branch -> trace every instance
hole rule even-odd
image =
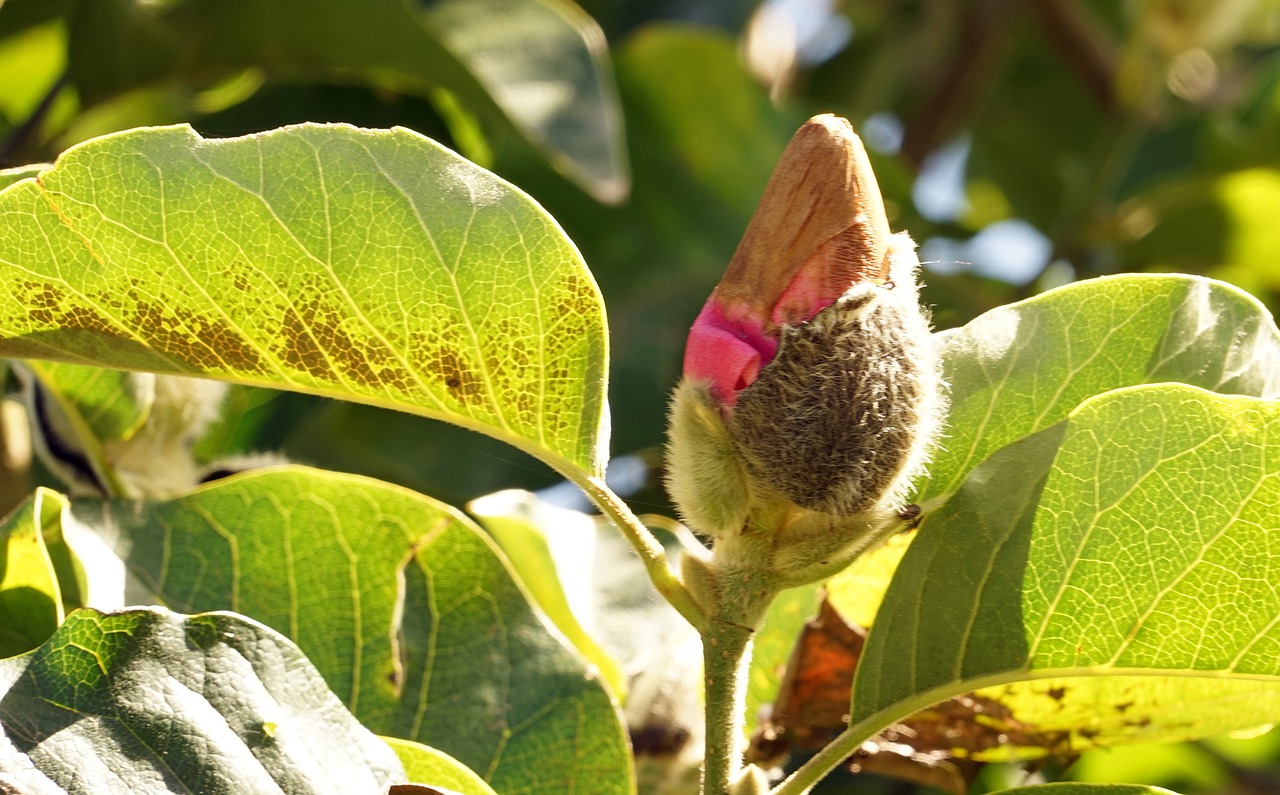
[[[990,76],[1002,56],[1003,44],[1016,10],[1008,0],[984,0],[969,9],[963,21],[963,26],[952,49],[954,54],[945,77],[925,100],[907,124],[901,149],[903,156],[918,168],[927,156],[960,128],[972,114],[975,92],[991,83]]]
[[[23,122],[12,129],[7,137],[0,145],[0,168],[5,167],[12,162],[19,152],[23,150],[39,128],[53,105],[56,98],[69,81],[69,73],[65,70],[50,87],[37,105]]]
[[[1115,42],[1105,29],[1083,4],[1072,0],[1036,0],[1032,4],[1046,39],[1057,51],[1066,65],[1071,69],[1084,87],[1104,110],[1113,110],[1116,101],[1114,82],[1115,65],[1117,59]]]

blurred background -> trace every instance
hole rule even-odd
[[[1274,310],[1280,297],[1280,2],[1273,0],[628,0],[361,0],[6,0],[0,7],[0,169],[51,160],[68,147],[92,137],[136,126],[187,122],[209,138],[240,135],[305,121],[409,127],[438,140],[520,186],[549,210],[579,247],[606,297],[612,336],[611,396],[615,482],[640,511],[669,511],[658,479],[667,395],[678,378],[685,333],[727,262],[786,141],[805,117],[829,111],[849,118],[868,144],[894,228],[909,230],[920,245],[926,300],[940,329],[958,326],[989,309],[1077,279],[1131,271],[1180,271],[1223,279],[1251,292]],[[376,476],[458,504],[503,487],[533,488],[572,505],[576,497],[539,464],[479,435],[406,415],[303,396],[236,388],[225,421],[201,443],[204,459],[253,450],[279,450],[298,462]],[[1067,777],[1164,785],[1188,793],[1280,793],[1280,738],[1274,732],[1254,738],[1090,754],[1066,770]],[[907,792],[905,785],[867,779],[831,781],[827,792]],[[3,482],[4,511],[45,476],[36,471]],[[1020,773],[994,769],[979,786],[1017,784]]]

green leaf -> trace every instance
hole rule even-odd
[[[562,793],[589,782],[595,792],[626,793],[632,788],[626,736],[614,702],[592,670],[545,626],[483,532],[454,509],[403,489],[363,478],[288,466],[231,477],[169,502],[76,503],[73,510],[88,524],[114,529],[127,564],[166,605],[187,612],[229,608],[279,629],[301,647],[339,697],[364,724],[380,734],[418,741],[450,754],[502,792]]]
[[[579,609],[589,608],[591,583],[596,574],[594,570],[595,541],[598,530],[594,517],[540,503],[533,493],[511,490],[484,496],[471,502],[467,507],[494,539],[522,584],[545,615],[577,650],[598,669],[601,677],[620,701],[626,697],[626,681],[618,664],[582,627],[566,594],[566,587],[573,587]]]
[[[1095,784],[1063,782],[1011,788],[991,793],[991,795],[1177,795],[1171,791],[1160,787],[1122,784]]]
[[[762,707],[773,702],[778,695],[779,686],[797,639],[806,622],[815,615],[821,602],[822,583],[811,584],[783,591],[773,600],[753,641],[753,650],[747,682],[746,705],[744,730],[749,737],[757,728]]]
[[[409,130],[372,131],[340,126],[303,125],[252,137],[206,141],[185,127],[138,130],[98,139],[66,152],[53,169],[0,192],[0,278],[16,288],[0,298],[0,354],[194,375],[362,401],[450,421],[512,443],[566,473],[599,473],[604,456],[603,421],[607,347],[602,300],[578,253],[551,219],[520,191]]]
[[[66,51],[65,34],[61,25],[53,21],[33,26],[15,35],[7,36],[0,30],[0,97],[0,130],[6,120],[15,126],[30,118],[30,114],[39,106],[45,94],[65,69]],[[0,188],[5,184],[4,175],[17,169],[0,170]],[[9,151],[10,158],[16,153]]]
[[[1280,245],[1274,233],[1273,218],[1267,209],[1280,200],[1280,168],[1256,167],[1220,173],[1198,174],[1179,180],[1168,180],[1127,201],[1118,209],[1116,221],[1124,231],[1130,231],[1134,239],[1124,248],[1122,256],[1129,267],[1184,270],[1225,277],[1239,285],[1263,290],[1280,288]]]
[[[32,653],[0,662],[0,783],[31,793],[83,792],[88,781],[96,793],[166,792],[381,792],[405,775],[392,750],[361,726],[342,706],[298,649],[271,629],[225,612],[185,617],[156,609],[133,609],[107,614],[85,608],[71,615],[54,636]]]
[[[960,329],[938,335],[945,376],[951,390],[951,406],[942,445],[915,499],[922,504],[939,502],[956,490],[969,472],[995,450],[1060,422],[1086,398],[1120,387],[1165,382],[1181,382],[1220,392],[1266,397],[1280,396],[1280,335],[1269,313],[1256,299],[1228,285],[1197,277],[1169,275],[1127,275],[1080,282],[986,313]]]
[[[902,558],[917,533],[911,531],[890,537],[884,544],[860,556],[849,566],[826,581],[825,585],[830,603],[849,623],[865,628],[871,627],[882,603],[883,597]]]
[[[447,49],[464,63],[525,136],[541,149],[555,167],[578,182],[599,200],[613,205],[622,202],[630,192],[621,111],[612,78],[604,35],[599,26],[573,3],[556,0],[437,0],[426,5],[425,20]]]
[[[446,787],[464,795],[496,795],[493,789],[471,770],[443,752],[412,741],[389,737],[383,739],[396,753],[405,768],[407,781],[435,786]]]
[[[31,362],[25,366],[54,394],[69,408],[73,408],[84,428],[98,442],[129,439],[138,431],[149,415],[155,396],[153,380],[146,374],[136,377],[129,373],[93,367],[55,362]]]
[[[41,487],[0,525],[0,659],[27,652],[45,642],[62,622],[64,615],[61,595],[54,565],[45,542],[45,530],[59,524],[66,501],[62,496]]]
[[[43,171],[51,167],[50,164],[35,164],[5,169],[0,169],[0,189],[19,181],[29,178],[33,178]]]
[[[633,109],[648,137],[669,144],[673,151],[664,154],[675,159],[684,179],[691,177],[698,188],[736,211],[735,224],[744,224],[753,211],[782,150],[802,118],[781,115],[743,64],[734,39],[721,33],[683,25],[653,24],[641,29],[619,54],[619,73]],[[667,195],[666,200],[679,208],[684,199]],[[671,168],[670,162],[654,162],[654,168]],[[687,79],[695,73],[699,80]]]
[[[442,89],[459,98],[469,110],[501,119],[549,158],[552,164],[596,197],[613,202],[625,198],[628,183],[620,110],[615,96],[604,37],[594,22],[573,5],[547,0],[516,0],[499,4],[474,2],[422,4],[416,0],[367,0],[356,5],[336,0],[196,0],[161,6],[105,0],[78,7],[69,24],[72,77],[89,105],[129,92],[165,84],[197,89],[247,69],[265,69],[283,78],[350,82],[354,77],[373,87],[428,97]]]
[[[1124,742],[1181,740],[1269,723],[1280,713],[1280,597],[1271,585],[1280,580],[1280,563],[1267,542],[1280,498],[1280,404],[1244,397],[1225,397],[1183,385],[1168,384],[1116,390],[1087,401],[1060,423],[1003,449],[975,468],[951,500],[928,516],[889,588],[857,671],[852,720],[878,724],[949,696],[974,690],[1002,702],[1049,746],[1073,749]]]

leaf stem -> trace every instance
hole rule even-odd
[[[885,727],[881,715],[874,715],[856,724],[851,725],[776,787],[770,791],[768,795],[803,795],[854,753],[865,742]]]
[[[656,588],[677,611],[696,629],[704,635],[710,630],[711,620],[671,568],[662,545],[652,533],[629,508],[601,479],[567,471],[569,476],[622,532],[636,550]]]
[[[861,745],[894,723],[907,717],[930,705],[959,694],[997,683],[999,678],[991,681],[973,680],[964,683],[964,687],[958,690],[946,686],[918,693],[882,709],[852,724],[776,787],[769,791],[768,795],[803,795],[858,750]]]
[[[719,620],[713,620],[708,630],[702,634],[705,681],[706,738],[702,790],[703,795],[727,795],[730,786],[737,778],[742,766],[742,726],[747,675],[751,657],[753,631],[743,626]]]

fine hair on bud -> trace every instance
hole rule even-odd
[[[939,425],[942,403],[939,372],[931,341],[928,316],[918,304],[914,244],[904,233],[890,237],[888,256],[888,282],[861,281],[806,323],[785,328],[775,360],[761,370],[758,380],[742,392],[727,427],[754,482],[764,484],[798,505],[819,513],[843,516],[889,511],[901,507],[913,479],[925,465]]]
[[[738,533],[746,522],[749,503],[749,491],[741,461],[722,421],[720,412],[705,385],[686,379],[679,386],[674,394],[669,421],[669,438],[666,484],[673,500],[680,508],[682,518],[689,527],[705,535],[719,536]]]

